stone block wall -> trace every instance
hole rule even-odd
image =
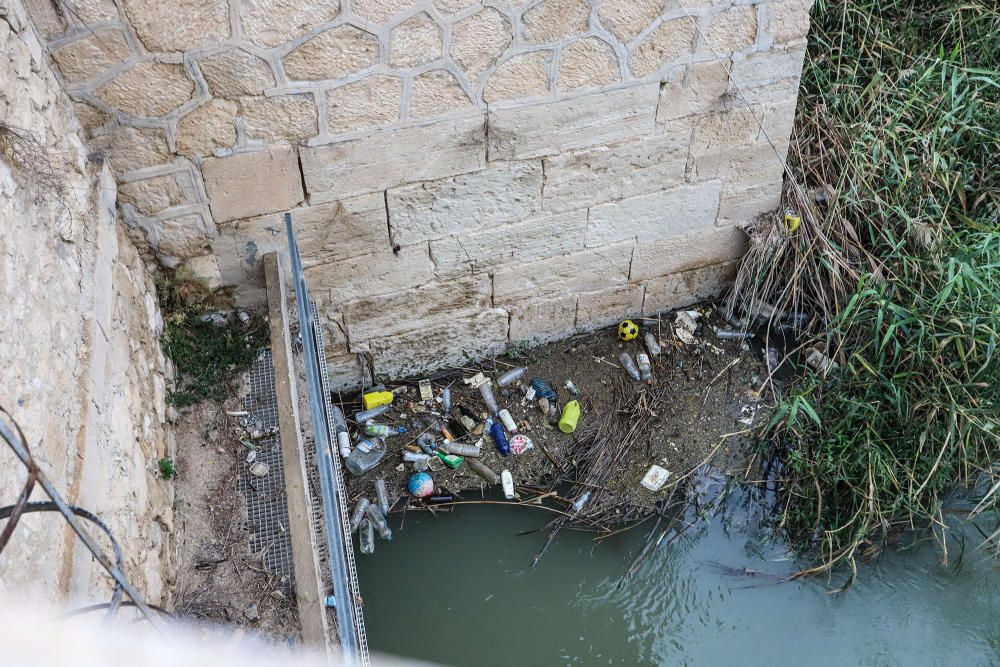
[[[0,121],[36,138],[52,169],[37,171],[43,160],[35,158],[26,164],[0,146],[0,404],[12,413],[24,431],[37,462],[67,500],[95,513],[107,523],[123,548],[127,577],[153,602],[167,602],[167,582],[172,578],[172,496],[170,484],[157,478],[157,460],[172,454],[166,413],[167,363],[158,345],[162,324],[150,277],[117,216],[115,180],[107,166],[88,161],[71,101],[64,95],[20,0],[0,0]],[[109,600],[111,582],[57,514],[33,514],[24,516],[0,558],[0,590],[25,593],[47,604],[67,603],[73,606]],[[0,445],[0,505],[15,503],[27,474],[6,445]],[[48,500],[37,484],[31,500]]]
[[[797,0],[29,0],[89,137],[89,150],[107,157],[120,184],[122,214],[150,255],[168,267],[184,266],[245,302],[260,298],[261,256],[285,245],[280,214],[293,212],[311,287],[328,322],[330,362],[340,384],[360,379],[359,353],[370,355],[377,372],[413,372],[500,350],[511,340],[543,341],[632,315],[655,312],[719,292],[744,246],[738,226],[777,206],[794,109],[812,2]]]

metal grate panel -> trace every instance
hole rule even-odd
[[[366,667],[371,664],[361,601],[361,596],[355,560],[352,535],[349,524],[348,498],[344,481],[345,471],[342,465],[339,453],[331,440],[331,458],[333,463],[336,492],[336,500],[340,507],[341,528],[344,538],[349,583],[354,611],[355,627],[359,642],[359,663]],[[323,333],[315,303],[309,302],[317,346],[317,356],[319,361],[320,379],[328,433],[335,434],[335,430],[332,415],[331,393],[329,389],[329,377],[325,354]],[[318,513],[314,509],[314,516]]]
[[[280,438],[279,434],[265,437],[255,441],[256,459],[268,465],[268,473],[263,477],[256,477],[250,474],[248,465],[242,462],[237,480],[237,489],[244,497],[246,501],[251,554],[262,555],[263,566],[268,572],[280,576],[282,590],[287,594],[292,595],[294,580],[293,565]],[[250,413],[250,427],[265,431],[278,426],[274,373],[270,349],[261,349],[249,373],[250,390],[243,400],[244,410]]]

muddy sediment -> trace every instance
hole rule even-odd
[[[482,364],[386,384],[388,390],[407,388],[377,423],[407,428],[407,433],[387,439],[388,453],[377,467],[360,477],[349,477],[348,490],[352,505],[363,495],[374,501],[374,480],[386,479],[395,512],[427,507],[427,501],[409,498],[405,485],[415,470],[402,462],[402,453],[424,433],[442,441],[442,426],[461,443],[480,445],[481,461],[497,473],[509,470],[518,489],[517,503],[542,497],[576,516],[572,503],[589,490],[587,509],[574,518],[599,517],[603,530],[647,515],[674,492],[692,469],[709,459],[715,467],[734,472],[745,464],[746,434],[762,417],[762,405],[756,391],[764,375],[762,358],[742,341],[718,340],[713,327],[725,325],[711,307],[700,307],[699,330],[686,343],[676,334],[671,313],[639,323],[658,338],[662,351],[653,360],[654,383],[634,382],[620,365],[619,352],[626,351],[633,355],[646,351],[642,339],[621,342],[614,327],[522,352],[513,351]],[[475,415],[479,425],[489,414],[479,391],[463,381],[479,372],[493,379],[492,389],[500,408],[506,408],[535,446],[519,455],[501,456],[490,435],[466,434],[443,411],[439,400],[420,401],[419,380],[431,379],[434,400],[450,387],[453,404]],[[559,411],[573,396],[564,386],[570,379],[580,391],[581,414],[576,432],[565,434],[539,410],[536,400],[524,400],[525,391],[532,378],[543,378],[557,391]],[[477,500],[487,484],[465,464],[454,470],[433,459],[434,500]],[[640,481],[654,463],[670,471],[669,483],[655,493],[644,488]],[[346,413],[352,433],[364,430],[352,417],[361,408],[360,395],[333,397]],[[521,380],[501,389],[494,380],[519,365],[528,369]]]

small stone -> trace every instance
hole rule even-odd
[[[542,414],[548,414],[550,406],[548,399],[544,398],[538,398],[537,404],[539,409]]]
[[[260,618],[258,607],[255,603],[244,610],[244,615],[249,621],[254,622],[258,621]]]

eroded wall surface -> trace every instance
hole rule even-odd
[[[737,226],[778,205],[782,173],[776,154],[786,154],[809,21],[807,0],[200,0],[29,0],[79,115],[90,132],[89,147],[107,157],[119,181],[124,217],[155,259],[170,267],[183,266],[217,285],[234,287],[238,301],[259,299],[262,254],[285,246],[280,213],[293,211],[310,282],[328,323],[330,363],[338,383],[359,378],[358,352],[369,355],[380,373],[414,372],[497,351],[509,341],[550,339],[640,313],[652,313],[718,292],[745,244]]]
[[[152,602],[165,601],[165,584],[171,577],[169,538],[172,498],[169,484],[157,478],[157,460],[171,454],[165,409],[167,366],[157,341],[162,325],[151,280],[117,216],[115,180],[106,165],[88,162],[72,105],[62,91],[20,0],[0,0],[0,121],[39,141],[30,151],[5,149],[0,137],[0,402],[21,425],[37,462],[68,501],[93,512],[107,523],[123,547],[127,576]],[[47,603],[108,601],[112,585],[57,514],[25,515],[0,558],[0,588],[26,593]],[[27,472],[5,445],[0,446],[0,505],[16,502]],[[47,500],[38,485],[31,500]]]

